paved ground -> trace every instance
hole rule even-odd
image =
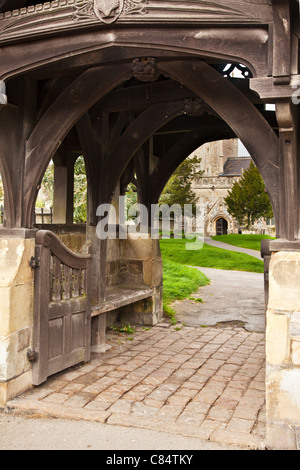
[[[260,252],[256,250],[248,249],[240,247],[233,246],[226,243],[214,240],[210,238],[205,238],[204,241],[207,244],[215,247],[232,251],[244,253],[254,257],[260,260],[262,260],[262,258]]]
[[[214,326],[219,322],[240,321],[248,331],[265,332],[264,286],[264,274],[256,273],[233,271],[226,271],[208,268],[199,268],[210,280],[210,284],[201,288],[191,297],[202,299],[203,303],[196,301],[186,300],[174,303],[174,307],[176,311],[178,320],[190,326],[199,326],[203,325]]]
[[[34,417],[53,417],[156,431],[198,439],[200,448],[206,440],[208,448],[213,444],[259,449],[264,447],[264,337],[262,333],[247,332],[242,328],[231,325],[227,327],[175,327],[167,323],[162,323],[148,330],[138,328],[132,339],[112,333],[108,342],[113,349],[99,355],[94,355],[90,363],[72,368],[51,378],[44,384],[12,401],[8,405],[9,410]]]
[[[175,305],[182,323],[174,326],[167,322],[163,322],[149,329],[139,327],[132,336],[111,332],[107,341],[110,349],[101,354],[94,354],[88,364],[76,366],[51,378],[44,384],[10,402],[0,415],[0,449],[107,449],[111,450],[196,449],[263,449],[265,440],[265,356],[262,276],[212,270],[201,268],[211,279],[211,285],[201,289],[195,296],[201,296],[206,303],[185,302]]]
[[[80,420],[74,420],[58,418],[27,418],[23,416],[14,416],[0,413],[0,427],[1,431],[0,444],[0,450],[86,450],[117,451],[117,456],[123,453],[118,451],[132,451],[131,455],[136,455],[138,451],[165,451],[198,450],[239,450],[239,446],[228,446],[202,440],[196,437],[190,437],[159,431],[131,427],[129,431],[127,427]],[[100,465],[99,456],[97,456],[98,465]],[[105,455],[110,454],[106,451]]]

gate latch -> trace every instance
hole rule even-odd
[[[32,256],[30,261],[29,263],[29,267],[30,265],[31,269],[35,269],[39,267],[40,265],[40,259],[38,257],[34,257]]]

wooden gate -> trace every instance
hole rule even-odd
[[[33,340],[34,348],[32,356],[33,364],[33,385],[38,385],[45,381],[51,375],[81,362],[90,360],[91,316],[87,289],[90,259],[90,255],[83,256],[75,254],[66,247],[55,234],[49,231],[42,230],[37,232],[36,239],[35,258],[32,259],[31,265],[35,270],[34,336]]]

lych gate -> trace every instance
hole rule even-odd
[[[0,329],[0,399],[3,403],[59,370],[89,358],[90,350],[101,348],[105,341],[105,326],[117,318],[145,324],[155,324],[162,316],[162,264],[157,239],[131,237],[100,240],[97,236],[97,206],[110,202],[118,209],[118,196],[123,194],[129,182],[136,183],[139,201],[149,209],[158,199],[171,174],[190,153],[206,142],[237,137],[243,142],[263,177],[275,214],[278,240],[263,245],[262,254],[265,260],[267,369],[266,393],[267,403],[267,445],[271,448],[298,448],[300,440],[300,330],[298,284],[300,261],[298,92],[300,81],[298,44],[300,35],[299,4],[296,0],[185,1],[121,0],[112,3],[102,0],[60,0],[42,3],[32,0],[0,0],[0,167],[5,193],[4,224],[0,231],[0,284],[1,306]],[[52,225],[34,226],[35,201],[46,168],[52,158],[55,166],[55,200]],[[86,226],[73,224],[73,165],[78,155],[84,155],[88,185],[88,218]],[[276,112],[265,109],[268,102],[276,105]],[[237,68],[241,79],[231,73]],[[74,253],[74,236],[78,243]]]

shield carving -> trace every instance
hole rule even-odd
[[[94,0],[94,11],[97,17],[103,22],[108,24],[112,23],[118,19],[123,9],[124,4],[124,0]]]

